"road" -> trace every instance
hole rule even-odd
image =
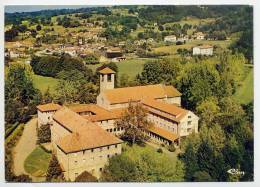
[[[17,144],[13,150],[13,166],[14,166],[13,170],[15,175],[26,174],[32,177],[33,181],[38,181],[38,179],[34,177],[27,173],[24,169],[24,162],[25,160],[28,156],[36,147],[37,136],[36,131],[37,122],[37,118],[33,118],[26,124],[22,135],[20,139]]]

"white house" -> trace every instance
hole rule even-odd
[[[207,56],[213,55],[213,46],[207,45],[203,45],[199,46],[193,47],[193,55],[209,55]]]
[[[175,35],[168,35],[170,36],[167,36],[164,38],[164,42],[176,42],[177,38]]]

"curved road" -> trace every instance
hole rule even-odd
[[[17,144],[13,150],[13,167],[14,173],[15,175],[26,174],[33,178],[33,180],[34,182],[36,178],[27,173],[24,169],[24,162],[27,157],[36,147],[37,136],[36,131],[37,122],[37,118],[33,118],[26,124],[22,135],[20,139]]]

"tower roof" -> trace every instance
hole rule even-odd
[[[104,74],[115,74],[116,72],[111,69],[107,67],[104,68],[100,70],[99,69],[99,73]]]

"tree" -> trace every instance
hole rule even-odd
[[[134,178],[137,174],[137,169],[135,165],[134,161],[123,155],[122,156],[120,155],[121,156],[116,156],[111,158],[108,166],[105,166],[104,170],[101,177],[101,181],[108,182],[132,182],[136,179]]]
[[[252,63],[253,63],[253,32],[252,27],[244,31],[243,32],[240,38],[230,46],[230,47],[234,53],[235,52],[243,53],[246,58]]]
[[[15,28],[13,27],[9,30],[5,31],[5,41],[8,41],[9,42],[14,40],[16,36],[18,36],[19,31]]]
[[[14,182],[25,182],[23,183],[28,182],[32,182],[32,180],[29,176],[29,175],[22,174],[22,175],[15,176],[13,180],[11,181]]]
[[[158,28],[160,31],[164,31],[164,27],[161,25],[159,25]]]
[[[156,84],[160,83],[171,84],[175,85],[176,83],[176,79],[179,74],[181,67],[180,63],[177,61],[176,61],[169,59],[170,60],[156,61],[150,61],[144,64],[144,67],[142,72],[137,78],[138,82],[139,82],[142,84]]]
[[[52,182],[50,181],[62,181],[64,180],[64,176],[63,175],[62,170],[58,161],[55,155],[53,154],[50,162],[49,165],[46,176],[46,181]]]
[[[184,173],[184,167],[182,162],[178,160],[173,164],[171,159],[165,154],[154,152],[156,151],[152,149],[148,149],[134,145],[129,149],[127,148],[121,155],[115,156],[110,159],[109,164],[105,167],[101,177],[101,181],[106,182],[172,182],[183,181]]]
[[[40,31],[42,29],[41,25],[37,25],[36,28],[37,31]]]
[[[242,104],[243,109],[245,112],[249,122],[252,123],[253,123],[254,119],[254,104],[252,100],[250,103],[243,105]]]
[[[234,94],[241,81],[243,77],[244,72],[244,68],[243,67],[246,62],[246,60],[242,54],[237,54],[231,55],[224,51],[223,55],[221,55],[219,64],[217,64],[217,69],[219,72],[221,80],[220,83],[218,93],[219,91],[219,97],[232,96],[230,95]]]
[[[147,117],[147,112],[142,106],[140,103],[133,103],[130,101],[128,107],[123,114],[123,116],[117,122],[116,120],[116,125],[120,127],[123,127],[124,131],[123,138],[132,143],[132,144],[137,143],[135,142],[141,143],[148,139],[148,137],[145,133],[144,131],[145,131],[152,125],[148,122]]]
[[[202,102],[203,101],[208,97],[217,95],[218,87],[220,79],[219,73],[218,72],[213,64],[205,62],[200,62],[202,63],[192,64],[186,64],[182,72],[181,70],[180,76],[177,77],[179,90],[184,94],[182,95],[183,101],[183,105],[188,108],[193,110],[194,109],[195,109],[197,104]]]
[[[40,103],[41,97],[40,91],[34,88],[29,69],[20,65],[12,65],[8,70],[8,72],[5,78],[5,123],[25,122],[29,119],[32,114],[36,113],[36,106]]]
[[[94,84],[90,83],[86,83],[84,84],[83,84],[76,89],[78,89],[78,93],[77,100],[78,101],[81,103],[95,103],[98,91],[97,85],[96,87]]]
[[[75,182],[98,182],[97,178],[90,174],[89,172],[85,171],[80,174],[80,175],[76,177]]]
[[[38,130],[38,138],[37,142],[40,143],[44,143],[51,142],[51,133],[50,124],[45,124],[47,125],[41,125]]]
[[[223,158],[222,154],[216,154],[214,153],[214,149],[211,143],[209,142],[202,141],[202,143],[201,143],[197,153],[197,157],[200,162],[199,166],[199,170],[209,173],[213,180],[221,181],[225,181],[227,179],[227,175],[226,173],[227,169],[224,162],[224,158]]]
[[[215,117],[220,111],[220,107],[218,106],[218,102],[217,98],[213,97],[209,97],[211,98],[208,98],[203,101],[196,107],[196,111],[197,111],[200,117],[201,121],[202,124],[206,124],[207,125],[211,124],[211,123]]]
[[[193,181],[198,182],[211,182],[213,181],[211,177],[207,172],[203,171],[199,171],[195,172],[195,173],[193,177]]]
[[[192,177],[193,177],[196,171],[198,171],[199,167],[197,161],[196,151],[195,148],[192,143],[188,143],[188,144],[185,149],[185,151],[181,156],[182,159],[185,165],[185,179],[188,181],[192,181]]]
[[[120,87],[125,87],[129,86],[129,76],[126,74],[122,74],[120,78]]]
[[[46,103],[44,104],[49,103],[53,101],[53,97],[51,93],[50,94],[50,90],[49,85],[46,91],[45,91],[42,97],[42,103]]]
[[[56,101],[60,103],[72,103],[77,101],[78,92],[77,91],[78,86],[79,88],[80,83],[78,82],[69,81],[65,80],[59,80],[59,81],[56,88],[57,91],[54,96]]]
[[[240,165],[242,160],[242,156],[241,149],[237,142],[235,137],[233,136],[231,136],[227,141],[227,143],[224,148],[223,153],[225,157],[226,163],[230,166],[228,167],[237,169]]]

